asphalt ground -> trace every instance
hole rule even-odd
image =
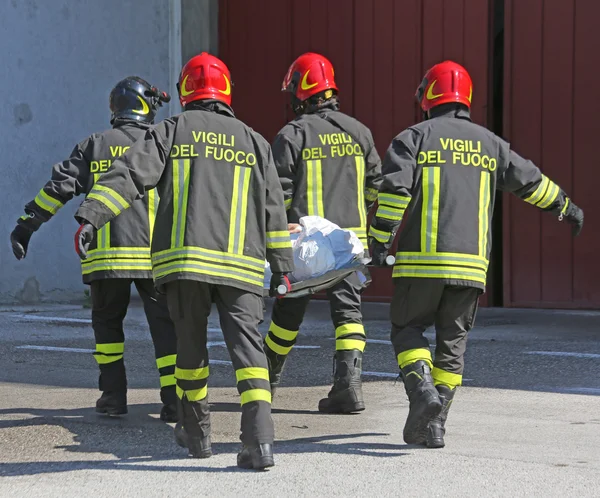
[[[209,325],[211,370],[209,397],[211,403],[214,456],[207,460],[192,460],[173,441],[172,426],[157,419],[160,406],[153,350],[141,306],[133,305],[126,320],[126,361],[129,385],[129,415],[117,419],[95,415],[93,408],[97,396],[97,365],[90,352],[94,346],[88,310],[77,306],[2,307],[0,315],[0,496],[161,496],[188,493],[205,496],[600,496],[600,313],[481,309],[467,349],[464,385],[457,394],[448,420],[447,447],[438,451],[407,445],[402,441],[402,428],[409,408],[389,340],[388,305],[364,303],[365,324],[369,338],[365,354],[363,379],[367,410],[355,416],[321,415],[315,408],[330,386],[333,365],[334,335],[326,302],[312,302],[296,348],[292,351],[272,408],[276,429],[276,467],[267,472],[242,471],[235,466],[235,455],[239,449],[239,403],[233,373],[219,328],[218,318],[214,312]],[[434,332],[429,330],[428,336],[434,344]],[[262,332],[268,327],[268,314]]]

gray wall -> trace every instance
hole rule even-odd
[[[204,51],[206,51],[218,57],[218,0],[181,0],[181,31],[182,63],[184,64],[192,57]],[[199,29],[200,25],[206,29]]]
[[[15,297],[36,299],[35,290],[38,283],[42,299],[66,299],[83,294],[78,258],[75,254],[72,239],[77,226],[72,214],[83,198],[75,198],[33,236],[27,259],[18,263],[13,256],[8,239],[17,219],[23,212],[23,205],[33,198],[49,177],[51,165],[66,158],[76,143],[92,133],[109,127],[108,95],[113,85],[121,78],[136,74],[173,93],[169,55],[170,0],[1,0],[0,6],[0,151],[0,301],[14,301]],[[29,292],[19,294],[27,280]],[[168,111],[163,111],[160,117],[165,117]]]

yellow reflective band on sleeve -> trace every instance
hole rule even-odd
[[[205,387],[199,389],[193,390],[185,390],[185,395],[190,402],[200,401],[206,398],[208,393],[208,389],[207,386],[203,386]]]
[[[105,343],[103,344],[96,344],[96,352],[103,354],[111,354],[124,353],[124,343]]]
[[[364,336],[365,334],[364,325],[356,323],[350,323],[352,324],[347,324],[337,327],[335,331],[336,338],[346,335],[351,334],[359,334]]]
[[[365,197],[369,202],[373,202],[377,200],[378,194],[378,190],[374,188],[366,188],[365,193]]]
[[[172,375],[165,375],[160,377],[160,384],[161,388],[176,385],[176,380],[175,376],[171,374]]]
[[[171,248],[178,248],[184,246],[187,212],[188,199],[190,176],[190,159],[173,160],[173,225],[171,235]]]
[[[355,162],[357,178],[357,188],[358,200],[357,198],[358,205],[360,224],[361,227],[366,227],[367,219],[366,207],[365,198],[365,165],[364,156],[355,156]]]
[[[94,356],[98,364],[107,364],[115,362],[122,359],[123,358],[123,354],[113,355],[108,356],[101,354],[94,354]]]
[[[88,258],[82,262],[82,267],[86,267],[91,263],[92,257],[92,253],[110,248],[110,230],[111,228],[110,223],[106,223],[103,227],[98,230],[96,235],[97,245],[97,249],[88,252]],[[94,173],[94,184],[98,181],[101,176],[101,173]],[[83,273],[84,275],[93,272],[89,270],[84,270]]]
[[[269,374],[268,369],[261,367],[247,367],[240,369],[236,370],[236,376],[237,382],[250,379],[260,379],[264,380],[269,381]]]
[[[259,401],[263,401],[271,404],[271,394],[268,390],[262,389],[251,389],[240,394],[240,403],[242,406],[247,403],[252,402]]]
[[[367,343],[363,340],[349,339],[336,339],[336,351],[347,350],[358,350],[363,352]]]
[[[434,385],[444,385],[451,389],[454,389],[458,386],[462,385],[462,380],[463,376],[458,374],[451,373],[436,367],[434,367],[431,373],[434,380]]]
[[[196,369],[184,369],[176,367],[174,376],[178,379],[183,380],[188,380],[192,381],[206,379],[209,375],[209,366]]]
[[[369,235],[373,237],[378,241],[382,243],[387,243],[390,239],[392,234],[390,232],[386,232],[375,228],[372,225],[369,230]]]
[[[149,232],[149,239],[151,245],[156,216],[156,212],[158,207],[158,194],[156,189],[152,189],[147,192],[148,204],[148,210]]]
[[[321,160],[306,160],[307,172],[307,200],[308,216],[316,216],[325,217],[323,204],[322,173],[322,167]]]
[[[530,196],[525,198],[524,200],[529,203],[536,206],[538,202],[546,195],[551,182],[545,175],[542,175],[542,179],[538,187]]]
[[[169,355],[162,357],[156,359],[157,368],[160,369],[165,367],[172,366],[176,364],[176,354],[171,354],[173,355]]]
[[[558,185],[550,181],[550,184],[546,194],[540,201],[538,204],[538,208],[544,209],[548,208],[556,199],[560,191]]]
[[[288,355],[291,350],[293,346],[288,346],[284,347],[277,344],[273,341],[269,335],[267,335],[265,339],[265,343],[268,348],[274,352],[279,355]]]
[[[129,208],[129,204],[118,192],[111,188],[101,185],[95,184],[88,196],[106,205],[113,213],[118,215],[121,212]]]
[[[284,200],[284,205],[286,210],[289,210],[292,204],[293,200],[293,198],[289,198]]]
[[[290,235],[288,231],[274,231],[272,232],[267,232],[267,240],[266,247],[269,249],[292,248],[292,245]]]
[[[400,208],[405,209],[410,204],[411,197],[387,193],[383,193],[379,192],[378,195],[378,204],[396,208]]]
[[[426,252],[436,252],[437,248],[440,184],[440,167],[425,167],[423,170],[423,178],[422,182],[423,196],[422,216],[421,225],[421,251]]]
[[[232,200],[230,216],[228,252],[236,254],[243,254],[245,238],[248,195],[251,174],[252,172],[251,168],[240,166],[235,166],[232,194]]]
[[[37,195],[34,200],[35,204],[39,206],[42,209],[48,212],[53,215],[61,208],[65,205],[58,200],[48,195],[42,188]]]
[[[490,173],[482,169],[480,176],[479,208],[479,236],[478,240],[479,250],[479,256],[486,257],[487,253],[488,236],[490,215],[489,211],[490,199]]]
[[[298,334],[298,330],[294,331],[288,330],[281,327],[272,322],[269,328],[269,332],[270,332],[275,336],[283,340],[290,341],[295,340]]]
[[[402,352],[397,355],[397,361],[400,368],[403,368],[418,361],[426,361],[430,368],[433,368],[432,362],[432,358],[430,350],[425,348],[416,348],[418,349],[413,349]]]
[[[93,193],[88,193],[87,198],[96,200],[101,203],[105,205],[115,216],[118,216],[121,212],[119,208],[111,201],[103,196]]]
[[[401,221],[405,210],[404,209],[394,208],[384,205],[379,205],[375,216],[378,218],[385,219],[393,221]]]

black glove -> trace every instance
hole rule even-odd
[[[93,225],[84,221],[80,226],[75,235],[74,244],[75,242],[75,249],[80,258],[83,260],[87,258],[87,252],[89,248],[90,243],[94,240],[96,230]]]
[[[572,202],[573,201],[568,200],[568,204],[569,203],[565,212],[559,215],[559,221],[565,219],[568,223],[572,224],[572,232],[573,236],[577,236],[581,231],[583,226],[584,220],[584,214],[582,210]]]
[[[291,291],[291,284],[289,279],[286,273],[273,272],[270,282],[269,297],[275,297],[282,298],[286,293]]]
[[[25,258],[28,249],[28,245],[31,237],[33,235],[33,231],[28,229],[23,226],[18,224],[12,232],[10,238],[11,243],[13,252],[17,260],[21,260]]]
[[[388,245],[378,241],[374,238],[369,238],[369,242],[371,258],[371,265],[378,267],[383,267],[387,266],[386,259],[388,255],[389,249]]]

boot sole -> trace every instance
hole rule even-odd
[[[404,443],[411,444],[421,444],[426,443],[428,425],[433,419],[441,413],[443,407],[440,402],[437,403],[433,402],[426,407],[418,420],[418,422],[412,430],[408,431],[405,424],[403,435]]]
[[[319,412],[323,413],[332,414],[349,414],[366,410],[364,402],[357,402],[359,403],[346,404],[338,405],[330,407],[324,406],[319,406],[318,408]]]
[[[128,412],[127,408],[96,408],[95,410],[98,414],[110,416],[119,416],[126,415]]]
[[[442,440],[437,440],[431,441],[427,440],[426,443],[427,447],[430,448],[435,449],[444,448],[445,446],[445,442]]]
[[[273,456],[263,456],[259,457],[253,457],[251,460],[247,460],[242,462],[238,462],[238,467],[243,469],[252,470],[250,469],[259,470],[264,470],[275,465]]]

